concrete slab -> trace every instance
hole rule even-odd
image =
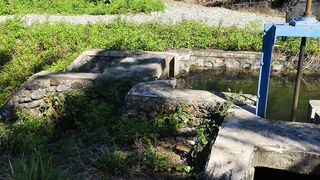
[[[310,122],[315,119],[315,115],[318,111],[320,114],[320,100],[311,100],[309,101],[308,110],[308,118]]]
[[[168,52],[134,51],[109,50],[103,49],[93,49],[84,52],[72,63],[67,67],[68,71],[73,72],[85,72],[102,73],[109,78],[113,76],[117,77],[130,76],[135,73],[142,77],[156,76],[158,78],[161,76],[174,76],[178,74],[178,66],[179,56],[177,54]]]
[[[233,111],[233,115],[226,118],[223,123],[212,149],[205,171],[208,179],[254,179],[254,167],[266,167],[291,171],[296,173],[311,174],[315,174],[320,175],[320,126],[315,124],[301,123],[295,123],[276,121],[272,121],[261,118],[237,106]]]

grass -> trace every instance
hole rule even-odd
[[[188,48],[199,49],[213,48],[217,49],[237,51],[260,51],[262,44],[262,31],[252,28],[242,29],[234,27],[211,27],[202,23],[187,21],[175,24],[162,24],[157,22],[140,25],[119,20],[107,25],[102,23],[81,25],[72,25],[64,23],[44,24],[37,24],[26,27],[18,20],[11,20],[0,24],[0,105],[3,105],[6,100],[14,90],[15,90],[31,75],[42,70],[60,71],[65,69],[82,51],[93,48],[100,48],[130,50],[140,50],[163,51],[170,49]],[[289,39],[285,42],[280,42],[275,47],[275,51],[288,54],[296,54],[299,50],[299,39]],[[310,40],[307,44],[307,51],[311,53],[316,53],[320,52],[319,46],[317,40]]]
[[[52,156],[45,154],[42,152],[36,150],[35,152],[25,159],[16,160],[12,164],[10,160],[9,162],[11,169],[11,178],[9,179],[22,180],[40,179],[43,180],[51,180],[68,179],[64,177],[63,177],[57,169],[53,167],[53,163]]]
[[[41,13],[52,14],[61,14],[65,15],[82,14],[98,15],[107,14],[137,13],[141,12],[145,13],[149,13],[155,11],[162,11],[166,8],[163,0],[56,0],[52,1],[48,0],[0,0],[0,15],[25,14],[32,13],[43,14]]]

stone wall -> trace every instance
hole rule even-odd
[[[204,69],[225,68],[236,69],[255,70],[259,70],[260,66],[261,53],[257,52],[239,51],[208,50],[192,50],[184,49],[182,50],[171,50],[170,52],[176,53],[179,58],[179,65],[178,63],[179,71],[179,75],[186,75],[190,70],[195,69]],[[272,72],[291,72],[295,71],[298,58],[297,56],[285,56],[280,54],[274,53],[273,56]],[[319,63],[316,63],[318,58],[317,56],[306,57],[304,68],[305,72],[316,72]]]
[[[178,61],[173,60],[176,54],[165,52],[155,52],[139,51],[135,52],[131,51],[122,51],[99,49],[94,49],[83,52],[74,62],[70,64],[65,72],[48,72],[44,71],[34,75],[27,80],[12,96],[5,105],[4,107],[0,108],[0,121],[7,119],[16,119],[16,111],[24,112],[33,116],[41,116],[44,109],[46,108],[45,97],[50,94],[57,95],[63,100],[65,92],[74,91],[80,91],[97,81],[104,80],[117,79],[125,77],[139,77],[143,80],[152,80],[157,79],[162,76],[173,76],[177,73],[174,63]]]
[[[78,91],[82,90],[94,81],[98,76],[98,74],[88,73],[57,73],[47,72],[43,71],[30,77],[28,81],[24,84],[21,87],[11,98],[6,104],[5,107],[0,110],[0,120],[10,118],[14,118],[15,114],[14,113],[15,111],[19,111],[35,116],[41,116],[42,112],[46,108],[45,97],[48,95],[58,95],[63,101],[64,97],[64,93],[71,91]]]

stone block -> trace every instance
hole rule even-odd
[[[50,86],[58,86],[60,83],[58,79],[57,78],[53,78],[51,79],[50,80]]]
[[[44,93],[47,91],[40,89],[36,90],[33,90],[31,93],[31,99],[34,100],[38,100],[43,98],[44,97]]]
[[[61,84],[57,87],[56,91],[57,89],[57,92],[62,92],[66,91],[71,87],[66,86],[68,85]]]
[[[140,83],[134,86],[128,93],[126,97],[126,105],[128,110],[133,113],[140,114],[149,114],[155,111],[168,110],[174,110],[178,106],[182,104],[187,104],[192,106],[192,112],[194,116],[199,117],[203,117],[207,115],[209,109],[217,104],[217,99],[221,99],[221,98],[207,91],[196,90],[186,89],[180,89],[176,88],[176,80],[158,80],[144,83]]]

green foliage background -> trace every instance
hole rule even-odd
[[[149,13],[153,11],[162,11],[166,8],[163,0],[0,0],[0,15],[23,14],[33,13],[60,14],[66,15],[79,14],[86,14],[95,15],[110,14],[133,13],[138,13],[140,12]]]

